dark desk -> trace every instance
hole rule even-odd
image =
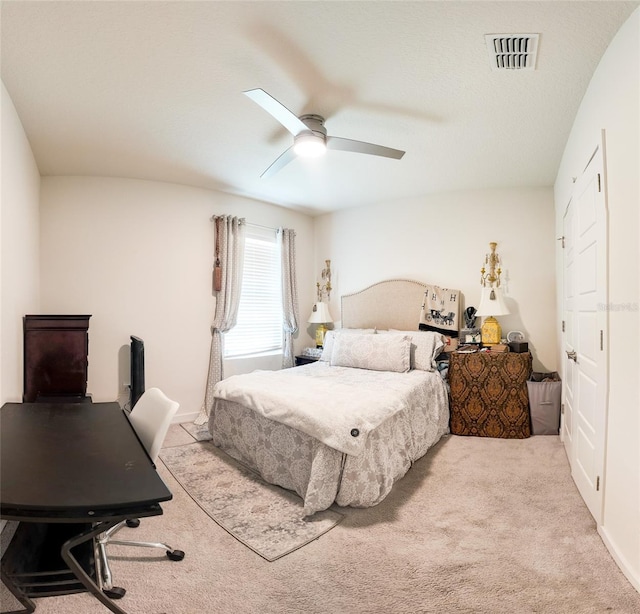
[[[1,468],[0,517],[21,522],[20,526],[2,561],[2,579],[25,608],[24,612],[33,612],[35,606],[29,597],[57,595],[88,590],[114,614],[127,614],[97,587],[93,538],[122,520],[163,514],[159,502],[170,500],[173,496],[157,473],[153,464],[124,413],[116,403],[73,404],[45,403],[22,404],[8,403],[3,406],[0,415],[0,464]],[[28,555],[15,556],[19,549]]]

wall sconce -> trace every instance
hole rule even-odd
[[[317,282],[317,302],[324,302],[324,295],[326,294],[327,301],[330,301],[330,293],[332,289],[331,282],[331,275],[330,260],[325,260],[325,267],[321,273],[321,277],[324,283]]]
[[[481,285],[484,287],[496,288],[500,287],[500,276],[502,272],[501,265],[501,260],[499,256],[496,252],[497,242],[492,242],[489,244],[491,252],[486,254],[484,263],[481,269]],[[487,271],[486,266],[490,267],[488,273]]]
[[[318,281],[316,285],[317,291],[317,301],[314,305],[313,310],[308,322],[317,325],[315,339],[316,337],[316,347],[320,348],[323,347],[324,337],[327,330],[326,324],[333,322],[328,306],[328,302],[330,299],[330,293],[332,289],[331,282],[331,275],[330,260],[325,260],[325,267],[321,273],[322,283]]]
[[[481,269],[481,283],[483,287],[479,306],[475,316],[486,316],[481,328],[481,334],[482,344],[488,346],[500,344],[502,336],[502,331],[499,323],[495,317],[509,314],[500,286],[501,264],[500,257],[496,252],[497,242],[490,242],[490,253],[485,256],[485,261]]]

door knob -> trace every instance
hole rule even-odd
[[[577,353],[574,351],[566,351],[567,357],[577,363]]]

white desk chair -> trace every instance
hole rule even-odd
[[[129,415],[129,419],[154,464],[156,460],[172,420],[179,407],[178,403],[169,399],[159,388],[150,388],[141,396]],[[139,521],[135,519],[131,521],[123,521],[101,534],[97,539],[98,559],[98,577],[101,588],[106,595],[113,599],[122,598],[126,591],[123,587],[113,587],[111,574],[106,549],[107,545],[112,544],[164,549],[169,559],[176,561],[184,559],[184,552],[180,550],[175,550],[165,543],[143,542],[116,540],[112,537],[125,526],[138,527]]]

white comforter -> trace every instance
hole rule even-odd
[[[259,371],[230,377],[218,383],[214,390],[214,397],[238,403],[255,411],[266,418],[288,425],[317,439],[328,446],[346,454],[357,455],[362,453],[369,433],[397,413],[421,402],[427,403],[433,378],[425,372],[414,370],[407,373],[384,372],[344,367],[329,367],[324,361],[296,368],[274,371]]]
[[[259,473],[267,481],[298,493],[304,500],[304,515],[310,515],[333,505],[366,507],[378,504],[387,496],[395,482],[448,431],[449,414],[447,388],[438,373],[418,371],[395,373],[329,366],[323,362],[275,372],[262,372],[230,377],[217,385],[209,425],[214,444]],[[360,430],[357,437],[350,435],[353,428]]]

